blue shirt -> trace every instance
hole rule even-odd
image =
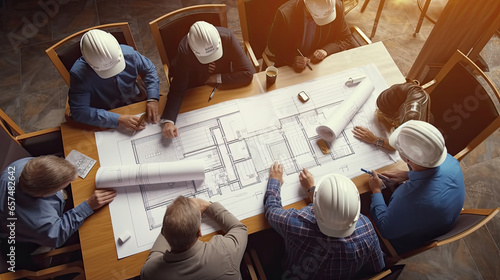
[[[0,217],[1,221],[0,230],[0,238],[8,238],[13,235],[15,242],[30,242],[49,247],[59,247],[63,245],[71,235],[75,233],[87,217],[91,215],[93,211],[86,201],[80,204],[76,207],[63,213],[65,202],[60,191],[51,196],[43,197],[33,197],[26,194],[19,188],[19,178],[24,167],[31,158],[23,158],[12,163],[4,170],[0,177]],[[14,208],[12,202],[15,201]],[[10,239],[7,240],[8,245]]]
[[[460,213],[464,203],[465,193],[463,174],[458,161],[448,154],[446,160],[439,167],[418,171],[412,171],[408,172],[409,180],[397,188],[391,197],[389,205],[385,204],[382,193],[373,193],[370,212],[372,220],[384,238],[388,239],[399,254],[423,245],[432,239],[449,231],[455,223]]]
[[[70,79],[69,102],[72,117],[75,121],[99,127],[107,127],[114,128],[118,126],[118,120],[119,114],[106,111],[137,102],[140,92],[136,85],[136,81],[138,74],[142,77],[146,86],[147,94],[147,99],[159,99],[159,80],[155,66],[149,59],[143,56],[131,47],[126,45],[121,45],[122,50],[126,64],[125,69],[118,74],[107,79],[100,78],[97,74],[86,62],[83,57],[79,58],[70,70]]]
[[[268,183],[264,201],[265,205],[265,215],[269,223],[284,239],[286,251],[286,265],[282,279],[350,279],[363,274],[373,274],[379,272],[385,265],[378,238],[372,225],[367,217],[360,214],[355,230],[349,237],[339,238],[326,236],[320,231],[315,218],[312,203],[300,210],[294,209],[283,209],[280,194],[280,182],[276,179],[270,179]]]

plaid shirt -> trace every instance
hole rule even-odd
[[[372,224],[366,216],[360,214],[355,230],[352,235],[344,238],[329,237],[321,233],[317,225],[312,204],[305,207],[300,210],[294,209],[283,209],[280,194],[280,182],[276,179],[270,179],[268,183],[264,201],[265,205],[265,215],[269,223],[284,239],[286,250],[286,265],[282,279],[350,279],[363,274],[374,274],[382,270],[385,265],[378,238]]]

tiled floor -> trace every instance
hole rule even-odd
[[[225,3],[228,7],[229,26],[241,39],[236,0],[168,0],[48,0],[44,1],[32,0],[0,0],[0,107],[27,132],[55,126],[64,120],[63,113],[68,88],[46,55],[44,50],[59,40],[72,33],[91,26],[107,23],[128,21],[140,52],[150,58],[156,65],[162,80],[162,90],[166,88],[159,57],[150,32],[148,22],[166,13],[185,6],[206,3]],[[407,265],[400,279],[498,279],[500,275],[500,214],[490,223],[467,238],[436,249],[428,251],[404,261]],[[420,14],[416,0],[390,0],[386,3],[373,41],[383,41],[402,73],[406,75],[434,25],[425,19],[419,35],[412,36]],[[500,206],[500,131],[497,131],[462,161],[467,191],[465,208],[491,208]],[[500,89],[500,40],[497,33],[490,41],[481,54],[491,70],[487,73]],[[348,22],[361,28],[365,34],[370,35],[379,0],[371,0],[363,14],[359,12],[364,0],[347,16]],[[433,19],[438,17],[447,0],[433,0],[428,13]]]

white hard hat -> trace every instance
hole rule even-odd
[[[345,237],[349,236],[354,232],[360,213],[360,198],[356,185],[348,178],[339,174],[329,174],[320,179],[314,192],[313,207],[318,226],[321,232],[327,236],[336,237]]]
[[[402,156],[423,167],[431,168],[436,167],[443,163],[447,156],[447,151],[444,139],[440,131],[432,125],[424,121],[410,120],[398,127],[391,135],[389,139],[389,144],[399,152]]]
[[[223,53],[221,39],[220,35],[218,31],[212,24],[202,21],[198,21],[191,26],[188,34],[187,35],[188,44],[200,63],[207,64],[215,61],[221,58]]]
[[[320,26],[328,24],[335,20],[336,16],[335,0],[304,0],[305,5],[312,17],[316,24]]]
[[[125,62],[121,48],[115,37],[109,33],[98,29],[94,29],[85,33],[80,40],[80,49],[85,60],[101,78],[106,79],[116,75],[125,69]]]

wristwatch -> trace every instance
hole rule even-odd
[[[316,186],[314,186],[310,187],[308,190],[307,188],[307,193],[314,193]]]
[[[385,139],[381,137],[377,139],[375,143],[376,146],[379,147],[383,147],[384,143],[384,141]]]

